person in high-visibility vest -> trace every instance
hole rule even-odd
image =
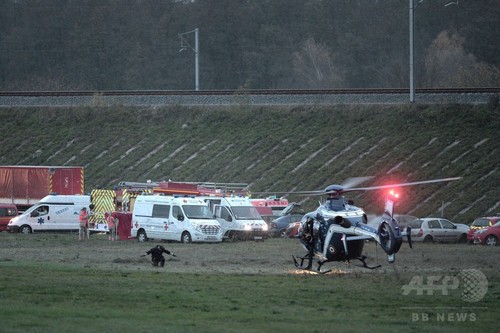
[[[79,240],[85,239],[85,238],[89,239],[88,226],[89,219],[89,215],[86,207],[83,207],[80,212],[79,217]]]
[[[111,241],[114,241],[116,238],[116,221],[114,216],[112,215],[114,214],[108,213],[106,211],[105,216],[107,222],[109,233],[109,238],[107,238]]]

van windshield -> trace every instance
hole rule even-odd
[[[231,208],[234,214],[236,219],[243,220],[250,220],[261,219],[261,217],[257,210],[254,206],[232,206]]]
[[[208,206],[196,205],[182,205],[183,209],[187,217],[187,218],[194,219],[213,219],[213,217],[209,210]]]

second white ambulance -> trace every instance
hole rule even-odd
[[[264,240],[268,234],[268,226],[262,218],[256,208],[247,197],[204,197],[212,213],[220,224],[223,230],[225,238],[232,240]]]
[[[158,239],[176,241],[184,243],[199,242],[221,242],[223,238],[223,233],[220,224],[213,218],[212,214],[204,201],[198,197],[185,197],[144,194],[136,198],[133,210],[132,221],[131,237],[136,237],[140,243],[151,239]]]

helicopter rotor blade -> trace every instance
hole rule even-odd
[[[345,192],[352,191],[364,191],[375,190],[392,188],[401,187],[412,186],[424,184],[428,184],[441,182],[445,182],[457,180],[461,179],[463,177],[451,177],[449,178],[437,179],[431,180],[412,182],[387,185],[373,186],[367,187],[351,188],[347,188],[343,191]]]
[[[331,185],[326,188],[331,188],[331,190],[322,190],[310,191],[296,192],[292,192],[304,196],[318,196],[328,194],[339,194],[345,192],[346,190],[373,178],[373,176],[367,176],[363,177],[354,177],[346,179],[341,185]]]
[[[374,178],[373,176],[367,176],[365,177],[355,177],[346,179],[341,185],[344,188],[352,188],[364,182]]]
[[[366,191],[392,188],[418,185],[452,181],[461,179],[463,177],[454,177],[430,180],[395,184],[375,186],[363,187],[351,187],[357,185],[374,177],[368,176],[366,177],[355,177],[347,179],[342,185],[331,185],[328,187],[333,187],[335,188],[329,191],[321,190],[299,191],[290,191],[258,192],[251,192],[254,194],[296,194],[302,196],[317,196],[333,194],[334,195],[339,195],[345,192],[358,191]]]
[[[320,190],[313,190],[309,191],[282,191],[256,192],[250,192],[253,194],[261,194],[270,195],[275,194],[273,195],[282,194],[296,194],[303,195],[316,194],[316,193],[320,194],[324,194],[324,191]]]

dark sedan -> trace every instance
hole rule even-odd
[[[291,203],[282,211],[281,216],[271,221],[269,233],[270,237],[287,237],[286,232],[288,226],[292,223],[300,222],[301,219],[304,214],[302,210],[300,209],[300,205],[296,203]]]

